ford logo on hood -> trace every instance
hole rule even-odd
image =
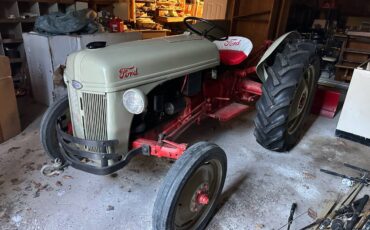
[[[73,79],[71,84],[73,88],[77,89],[81,89],[83,86],[81,83],[75,80],[74,81]]]

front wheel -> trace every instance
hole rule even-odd
[[[58,100],[49,107],[45,113],[41,122],[40,129],[40,139],[44,149],[48,156],[53,159],[58,159],[64,162],[64,158],[63,158],[57,137],[57,133],[56,128],[58,121],[62,126],[62,128],[67,130],[70,122],[69,102],[67,95]]]
[[[276,54],[272,64],[266,66],[266,80],[263,85],[263,93],[256,105],[257,113],[255,120],[255,135],[257,142],[267,149],[277,151],[288,151],[297,144],[303,133],[303,125],[310,112],[316,89],[319,76],[320,60],[316,53],[316,47],[312,42],[303,40],[294,40],[286,43],[284,47]]]
[[[153,213],[153,229],[158,230],[169,229],[167,230],[182,229],[204,229],[214,212],[225,181],[227,165],[227,159],[223,150],[215,144],[204,142],[200,142],[187,149],[183,154],[175,163],[166,176],[164,182],[159,190],[157,198],[155,202]]]

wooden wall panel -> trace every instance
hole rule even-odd
[[[204,2],[203,15],[202,17],[206,19],[225,19],[227,6],[228,3],[227,0],[205,0]]]
[[[235,0],[235,4],[232,19],[232,29],[231,34],[236,35],[247,37],[251,40],[255,48],[259,48],[265,40],[269,38],[270,24],[274,2],[274,0]]]
[[[228,8],[228,18],[230,18],[232,22],[231,34],[248,37],[253,43],[255,48],[257,49],[262,46],[265,40],[269,39],[272,40],[285,33],[285,30],[291,2],[291,0],[232,0],[233,10]]]

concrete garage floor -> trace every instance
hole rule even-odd
[[[321,117],[311,117],[312,124],[300,144],[289,153],[278,153],[267,151],[256,143],[253,134],[253,112],[230,122],[223,124],[210,120],[198,127],[194,127],[183,136],[183,140],[189,139],[193,142],[200,140],[208,140],[219,144],[228,154],[228,172],[220,209],[207,227],[211,229],[277,229],[286,223],[292,202],[298,202],[297,214],[305,213],[310,207],[318,213],[327,199],[335,199],[348,190],[339,179],[319,172],[320,167],[348,173],[352,173],[341,166],[341,162],[347,162],[370,169],[370,149],[362,145],[334,137],[334,131],[338,120],[338,116],[333,120]],[[38,129],[41,118],[37,118],[23,133],[0,146],[0,229],[151,229],[151,215],[157,190],[171,164],[169,160],[144,157],[135,158],[126,168],[119,171],[116,176],[94,176],[68,167],[62,175],[50,178],[41,176],[39,170],[41,166],[49,161],[40,146]],[[298,229],[314,221],[306,214],[293,223],[292,229]],[[368,187],[363,192],[369,192]]]

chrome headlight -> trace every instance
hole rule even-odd
[[[123,104],[124,106],[127,110],[128,111],[133,114],[141,114],[146,109],[147,103],[147,98],[145,94],[141,91],[138,89],[130,89],[126,91],[125,91],[123,95]]]

